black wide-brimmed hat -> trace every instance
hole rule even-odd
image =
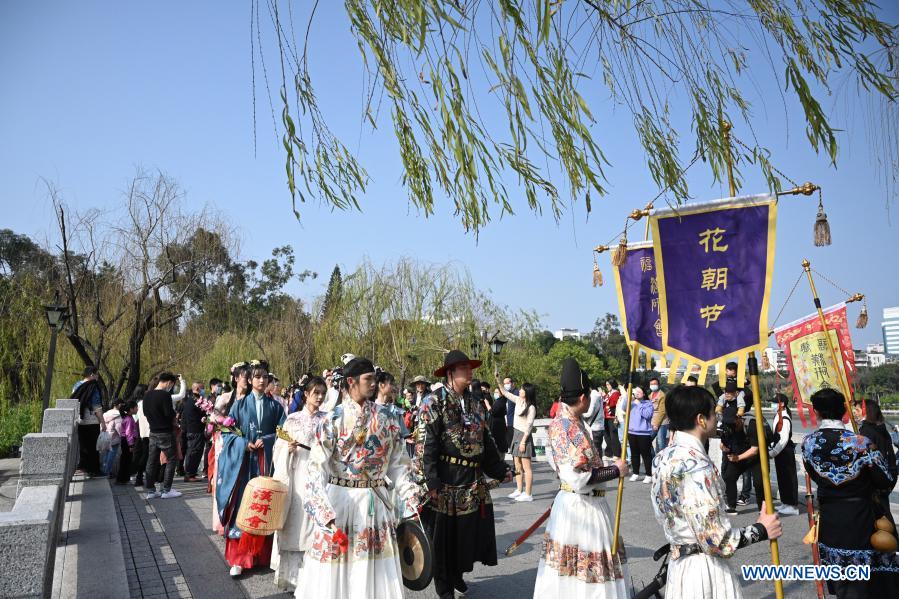
[[[446,376],[447,371],[453,367],[463,363],[468,363],[473,369],[478,367],[483,363],[479,360],[471,360],[465,353],[460,350],[452,350],[445,355],[444,360],[444,366],[434,372],[434,376],[438,377],[442,377]]]

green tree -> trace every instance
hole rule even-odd
[[[595,323],[594,328],[589,337],[599,354],[607,361],[612,376],[620,381],[626,378],[630,362],[630,351],[623,333],[617,316],[607,312],[603,317],[597,319]]]
[[[321,307],[320,320],[324,320],[331,316],[335,307],[340,304],[342,297],[342,291],[343,283],[341,271],[338,265],[335,265],[330,277],[328,285]]]
[[[434,212],[436,198],[447,197],[466,230],[479,231],[495,214],[515,211],[512,201],[522,190],[529,209],[550,212],[557,220],[568,203],[583,200],[588,213],[593,199],[607,192],[604,120],[615,110],[628,116],[654,182],[682,202],[689,196],[680,149],[691,144],[719,181],[724,175],[728,149],[722,141],[721,122],[729,121],[748,132],[765,113],[755,110],[746,89],[754,89],[762,68],[784,85],[783,102],[798,101],[809,145],[836,162],[838,146],[833,116],[822,105],[834,85],[852,79],[861,91],[861,105],[870,98],[895,102],[897,90],[886,56],[897,47],[895,26],[880,19],[876,5],[866,0],[777,0],[748,2],[701,0],[568,0],[428,0],[346,0],[342,5],[368,75],[361,122],[393,129],[410,203],[427,216]],[[320,199],[339,209],[357,208],[370,180],[367,170],[335,134],[322,113],[310,66],[315,18],[328,8],[288,1],[267,3],[269,16],[251,10],[251,31],[272,25],[280,54],[283,145],[286,151],[287,184],[295,200]],[[735,147],[738,187],[741,165],[758,165],[773,190],[782,185],[771,166],[764,140]],[[296,14],[306,14],[305,38],[293,38],[293,21]],[[506,179],[516,181],[516,188],[509,190]]]

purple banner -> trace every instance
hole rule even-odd
[[[767,312],[773,267],[776,211],[776,201],[768,195],[730,200],[658,213],[652,219],[663,326],[663,339],[666,349],[682,354],[696,362],[710,363],[735,354],[744,353],[767,344]]]
[[[662,327],[654,252],[651,242],[629,246],[625,263],[615,269],[616,280],[618,288],[619,309],[623,327],[628,343],[636,343],[646,349],[662,353]]]

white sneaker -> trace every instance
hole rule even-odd
[[[637,481],[640,477],[641,476],[637,474],[633,474],[629,479],[632,483],[633,482]]]
[[[162,499],[176,498],[182,496],[182,492],[172,489],[170,490],[165,492],[160,495]]]
[[[533,500],[533,496],[526,493],[522,493],[516,497],[515,501],[520,502],[532,502]]]
[[[231,577],[237,577],[241,575],[242,573],[242,567],[238,566],[232,566],[229,573]]]
[[[643,480],[642,482],[645,484],[649,484],[653,481],[652,480],[651,476],[647,475],[646,475]]]
[[[146,495],[146,499],[148,500],[156,498],[159,498],[161,495],[161,493],[157,491],[151,491],[153,492],[148,492]]]
[[[788,505],[782,505],[776,508],[776,512],[782,515],[798,515],[799,513],[797,507]]]
[[[522,493],[521,491],[517,490],[515,491],[514,491],[508,495],[508,498],[513,499],[515,499],[519,497]]]

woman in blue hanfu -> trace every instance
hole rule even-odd
[[[845,429],[842,420],[846,413],[844,395],[832,389],[822,389],[812,395],[811,401],[821,423],[818,430],[806,436],[802,443],[802,454],[805,468],[817,486],[819,506],[818,547],[822,565],[870,565],[870,580],[828,580],[829,591],[842,599],[853,599],[867,597],[899,597],[899,555],[895,550],[895,530],[882,532],[893,537],[893,551],[879,551],[871,544],[876,521],[884,515],[876,497],[877,491],[891,488],[894,481],[882,453],[868,438]]]
[[[233,430],[222,429],[222,449],[217,462],[216,498],[218,513],[225,531],[225,560],[231,566],[230,573],[232,577],[240,576],[244,569],[269,565],[272,548],[273,537],[244,533],[235,524],[238,508],[249,480],[260,475],[271,475],[273,450],[276,438],[276,428],[282,425],[286,417],[283,406],[264,392],[270,379],[266,364],[258,363],[252,365],[250,373],[251,392],[240,401],[235,402],[229,416],[234,419]]]

